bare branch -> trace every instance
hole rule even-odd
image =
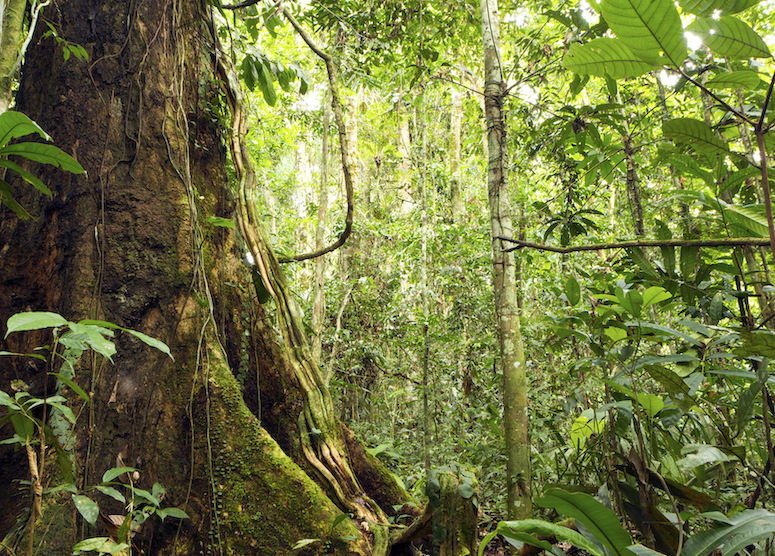
[[[620,249],[636,247],[725,247],[748,246],[769,246],[769,239],[759,238],[720,238],[705,240],[688,240],[684,239],[666,240],[634,240],[596,244],[589,244],[567,247],[560,247],[502,237],[497,238],[516,245],[503,251],[508,252],[525,248],[564,254],[576,252]]]
[[[352,232],[354,205],[353,182],[349,163],[346,131],[337,81],[336,67],[331,56],[316,45],[313,39],[305,29],[300,25],[287,8],[283,8],[283,14],[308,46],[317,55],[324,61],[326,66],[331,94],[332,105],[339,136],[343,172],[347,201],[347,209],[345,221],[345,228],[336,240],[328,246],[310,253],[284,258],[277,258],[280,263],[296,262],[316,258],[337,249],[343,245]]]
[[[260,2],[262,0],[246,0],[238,4],[230,5],[221,5],[220,8],[228,10],[235,10],[240,9],[254,5]]]

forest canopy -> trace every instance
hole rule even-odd
[[[769,358],[775,354],[775,234],[770,185],[773,149],[773,5],[755,0],[605,0],[578,3],[416,0],[222,3],[216,0],[148,0],[144,2],[6,0],[0,3],[0,317],[5,326],[0,354],[0,548],[3,553],[290,554],[494,554],[506,544],[557,553],[573,545],[593,555],[749,553],[767,551],[775,531],[775,455]]]

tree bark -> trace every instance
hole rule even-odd
[[[55,311],[69,319],[98,318],[157,337],[171,347],[175,362],[124,334],[117,334],[113,364],[94,358],[82,361],[75,380],[92,397],[89,406],[70,396],[78,418],[73,452],[79,490],[100,482],[103,472],[115,466],[118,454],[141,471],[137,486],[149,490],[156,481],[168,490],[163,505],[183,508],[191,519],[147,522],[134,541],[147,554],[285,554],[300,538],[330,538],[332,521],[345,510],[360,518],[342,523],[334,533],[357,535],[358,541],[332,543],[336,554],[371,554],[374,544],[385,554],[384,513],[369,495],[378,492],[389,510],[404,497],[388,475],[358,452],[358,440],[346,440],[290,302],[277,261],[244,204],[240,210],[243,239],[262,262],[262,275],[272,295],[271,304],[257,306],[258,321],[247,323],[243,313],[247,289],[227,285],[249,283],[237,237],[226,228],[209,226],[206,216],[232,217],[236,207],[227,185],[225,137],[230,141],[235,168],[245,172],[243,153],[233,147],[236,139],[218,131],[219,113],[210,111],[222,94],[222,59],[206,1],[150,0],[139,4],[90,0],[60,0],[56,26],[61,37],[86,47],[90,62],[64,61],[60,52],[37,40],[29,51],[17,105],[52,135],[59,147],[78,159],[89,173],[78,177],[47,167],[29,167],[55,192],[52,200],[33,194],[23,201],[38,220],[22,221],[5,211],[0,214],[0,322],[24,310]],[[48,498],[43,505],[42,525],[36,528],[51,550],[68,551],[80,534],[76,519],[54,520],[76,515],[69,496]],[[47,381],[46,369],[19,359],[0,359],[0,389],[8,390],[10,379],[23,377],[39,397]],[[0,522],[0,536],[6,533],[21,510],[16,482],[0,480],[0,500],[9,519]],[[50,333],[12,334],[0,348],[25,353],[50,341]],[[0,467],[9,479],[25,478],[23,461],[2,445]],[[123,513],[122,504],[87,490],[108,515]],[[244,363],[254,379],[240,385],[234,377]],[[270,309],[283,337],[279,339],[268,319]],[[250,334],[250,350],[240,350],[246,331]],[[320,543],[309,547],[312,554],[324,550]],[[85,536],[100,534],[87,526]],[[233,77],[227,95],[233,101]],[[241,115],[232,101],[232,117]]]
[[[525,358],[520,327],[514,254],[501,238],[511,238],[513,234],[508,198],[508,175],[506,129],[503,111],[503,100],[505,96],[505,84],[501,72],[498,11],[497,0],[481,0],[481,10],[485,68],[485,115],[488,131],[488,194],[490,213],[494,286],[498,333],[500,345],[500,366],[503,374],[504,430],[507,465],[507,510],[510,519],[523,519],[531,516],[531,481]]]
[[[27,0],[0,0],[0,115],[7,110],[12,101],[11,91],[15,75],[15,65],[19,55],[24,18],[27,4]]]

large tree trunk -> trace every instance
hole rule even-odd
[[[274,300],[253,308],[254,322],[244,317],[243,307],[253,300],[237,237],[230,229],[208,225],[207,216],[233,217],[235,206],[225,170],[226,134],[219,134],[221,83],[209,10],[204,1],[149,0],[144,3],[61,0],[54,23],[62,37],[89,50],[89,63],[67,60],[50,43],[35,41],[28,55],[17,106],[50,133],[61,148],[78,159],[89,174],[76,176],[45,168],[32,168],[55,192],[52,200],[33,195],[24,201],[38,221],[20,221],[6,210],[0,217],[0,322],[22,310],[55,311],[71,320],[98,318],[160,338],[171,347],[175,362],[124,334],[117,335],[113,363],[95,358],[81,361],[75,381],[93,397],[86,407],[71,396],[78,418],[74,450],[79,490],[95,484],[119,457],[141,470],[138,486],[147,490],[157,481],[168,490],[163,505],[183,508],[192,519],[147,524],[134,542],[148,554],[285,554],[300,538],[330,539],[332,521],[344,510],[361,518],[339,525],[333,535],[353,534],[359,541],[332,543],[336,554],[386,552],[385,528],[365,520],[385,521],[377,502],[387,509],[403,499],[400,489],[334,420],[330,397],[295,319],[276,260],[265,242],[259,246],[268,270]],[[52,550],[69,550],[78,536],[99,534],[87,526],[83,531],[69,495],[48,498],[38,530]],[[28,479],[24,462],[4,446],[0,456],[0,502],[4,508],[0,536],[6,534],[26,503],[12,479]],[[0,359],[0,389],[8,391],[10,380],[23,378],[37,396],[47,382],[44,366],[33,367],[26,359]],[[0,348],[25,353],[50,341],[50,334],[13,334]],[[123,514],[121,503],[89,491],[106,514]],[[323,550],[323,542],[307,546],[310,553]],[[272,323],[284,333],[280,341]],[[249,346],[241,343],[248,330]]]

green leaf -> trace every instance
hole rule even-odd
[[[206,218],[206,222],[207,222],[215,226],[230,228],[235,228],[236,225],[233,219],[229,219],[215,216],[210,216]]]
[[[629,77],[637,77],[655,69],[655,65],[646,62],[636,57],[621,40],[609,38],[597,38],[584,45],[572,43],[567,53],[563,58],[562,65],[567,69],[578,75],[593,75],[602,77],[608,76],[614,79],[621,79]]]
[[[767,357],[771,359],[775,359],[775,334],[769,331],[761,330],[751,332],[741,329],[739,332],[742,344],[733,350],[734,354],[740,357]]]
[[[174,360],[169,348],[165,343],[140,332],[122,327],[113,323],[103,321],[88,319],[79,321],[78,325],[94,326],[102,328],[117,329],[128,333],[136,337],[148,345],[157,349],[168,355]]]
[[[10,160],[4,159],[0,159],[0,167],[4,167],[12,170],[19,174],[24,180],[31,184],[37,189],[48,196],[52,196],[51,190],[37,177],[22,168],[22,167]]]
[[[663,288],[658,286],[651,286],[644,291],[643,296],[643,307],[646,308],[654,304],[670,299],[673,296]]]
[[[636,290],[630,290],[625,293],[620,287],[616,287],[616,295],[622,307],[631,315],[636,318],[640,317],[643,304],[643,299],[640,293]]]
[[[609,327],[604,329],[604,333],[615,343],[628,337],[627,331],[621,328],[615,327]]]
[[[640,323],[636,321],[629,321],[625,323],[628,326],[641,328],[642,333],[654,333],[660,335],[665,334],[673,336],[684,340],[695,346],[703,348],[706,346],[696,338],[684,332],[668,327],[651,323]]]
[[[735,17],[725,16],[717,19],[711,18],[697,18],[688,26],[687,30],[701,37],[705,46],[719,55],[735,59],[762,58],[770,58],[771,54],[765,42],[749,25]]]
[[[129,473],[130,474],[138,470],[134,468],[130,467],[115,467],[107,470],[103,475],[102,479],[102,483],[108,483],[112,481],[121,475],[125,473]]]
[[[149,502],[154,506],[158,508],[160,505],[161,501],[156,497],[152,494],[146,490],[134,487],[132,491],[135,497],[139,497]]]
[[[749,425],[749,421],[754,411],[758,396],[761,395],[763,383],[757,380],[750,384],[750,385],[740,396],[737,404],[736,413],[737,428],[739,432],[744,432]]]
[[[569,303],[573,306],[577,305],[580,300],[580,286],[578,282],[574,276],[570,276],[566,282],[565,287],[565,293]]]
[[[126,499],[122,493],[113,487],[101,485],[94,486],[100,492],[122,503],[126,503]]]
[[[331,527],[332,531],[338,525],[344,521],[352,517],[349,513],[342,513],[335,518]]]
[[[140,332],[128,329],[123,330],[136,337],[148,345],[155,348],[164,353],[174,360],[174,358],[171,354],[170,349],[165,343],[161,341],[144,334]]]
[[[49,401],[48,405],[58,410],[71,424],[75,424],[76,418],[71,408],[67,407],[67,406],[60,403],[50,403]]]
[[[723,16],[729,14],[741,12],[759,3],[761,0],[679,0],[679,4],[683,11],[692,13],[702,17],[707,17],[711,16],[716,12]]]
[[[7,338],[9,334],[13,332],[35,330],[53,327],[60,327],[68,324],[68,321],[58,314],[49,312],[23,312],[11,316],[7,322],[7,331],[5,337]]]
[[[25,142],[6,146],[0,149],[0,155],[17,155],[38,162],[49,164],[63,169],[72,173],[79,174],[86,172],[76,160],[55,146],[46,144]]]
[[[653,267],[651,262],[646,256],[640,247],[632,247],[627,249],[627,251],[631,258],[644,273],[648,277],[654,279],[659,278]]]
[[[731,154],[727,146],[727,143],[716,137],[712,130],[705,122],[691,118],[677,118],[663,123],[662,128],[664,136],[668,139],[673,140],[688,145],[696,151],[705,154]]]
[[[25,415],[17,411],[15,411],[10,413],[10,419],[15,432],[21,438],[25,439],[25,443],[35,435],[35,423]]]
[[[73,548],[73,555],[79,555],[85,552],[93,552],[95,551],[101,554],[117,554],[126,551],[131,547],[125,543],[118,543],[107,537],[93,537],[77,543]]]
[[[733,89],[744,88],[750,90],[757,89],[761,85],[762,81],[758,73],[750,70],[743,70],[726,73],[722,73],[709,80],[706,85],[709,89],[714,90]]]
[[[323,541],[321,540],[323,539],[313,538],[308,538],[306,539],[302,539],[296,542],[292,548],[292,550],[297,550],[302,548],[310,544]]]
[[[73,495],[72,498],[78,511],[87,522],[92,525],[96,525],[96,522],[99,515],[99,508],[96,502],[95,502],[86,496],[80,495]]]
[[[603,429],[605,425],[605,420],[591,420],[587,417],[582,415],[575,419],[571,427],[570,440],[574,449],[579,450],[583,449],[586,444],[587,439],[593,434],[599,434]]]
[[[552,508],[562,514],[575,519],[582,523],[589,530],[593,537],[616,556],[632,556],[628,548],[632,543],[630,536],[621,525],[617,516],[609,509],[590,495],[583,493],[572,493],[556,488],[550,488],[543,497],[539,498],[535,503],[541,507]]]
[[[756,209],[762,208],[760,205],[752,206],[738,206],[720,201],[720,204],[723,208],[723,215],[729,221],[730,225],[736,231],[745,235],[753,235],[757,237],[768,237],[768,229],[766,217]]]
[[[472,485],[466,483],[458,485],[458,493],[460,497],[467,500],[468,499],[475,495],[475,490]]]
[[[267,62],[260,64],[260,69],[258,76],[259,87],[261,88],[262,94],[265,100],[269,106],[274,106],[276,103],[277,96],[273,81],[273,76],[270,70],[267,66]]]
[[[642,393],[637,396],[638,403],[645,410],[647,415],[652,418],[664,408],[664,400],[660,396],[653,394]]]
[[[11,110],[0,114],[0,147],[7,145],[10,140],[31,134],[36,133],[43,139],[50,141],[51,137],[33,121],[23,113]]]
[[[601,5],[602,15],[616,35],[637,57],[651,64],[660,63],[660,51],[664,55],[671,65],[677,67],[682,65],[687,53],[686,41],[678,12],[672,0],[602,0]]]
[[[675,462],[680,468],[687,472],[703,465],[724,462],[735,461],[737,458],[726,453],[717,447],[708,445],[689,445],[682,448],[682,453],[688,453],[688,455]]]
[[[79,542],[73,547],[73,554],[79,554],[85,551],[99,551],[103,546],[112,540],[108,537],[92,537]]]
[[[104,336],[112,336],[113,333],[101,327],[79,323],[69,323],[70,332],[62,336],[67,337],[73,336],[83,341],[92,349],[109,360],[116,352],[115,344]]]
[[[719,291],[713,296],[708,314],[713,323],[714,324],[718,324],[723,316],[723,294]]]
[[[166,517],[170,517],[178,519],[190,519],[187,513],[180,509],[175,507],[170,507],[157,510],[156,513],[161,519],[163,522]]]
[[[605,556],[601,548],[578,532],[563,526],[540,520],[528,519],[516,521],[500,521],[493,532],[484,537],[479,548],[479,556],[482,556],[487,545],[496,535],[500,535],[507,539],[519,540],[546,550],[551,548],[546,541],[540,541],[532,535],[555,536],[558,541],[567,542],[585,551],[593,556]]]
[[[761,509],[757,510],[745,510],[729,518],[729,524],[717,525],[706,531],[696,533],[690,537],[684,546],[681,556],[706,556],[716,549],[720,549],[724,556],[733,554],[746,546],[771,535],[775,530],[775,515],[766,510]]]
[[[51,375],[57,377],[57,379],[63,382],[66,386],[72,390],[81,398],[88,403],[90,402],[90,398],[88,394],[79,386],[71,379],[67,377],[60,373],[48,373]]]
[[[14,198],[14,190],[8,183],[3,180],[0,180],[0,202],[15,213],[20,218],[27,221],[31,216],[24,207],[21,206]]]

